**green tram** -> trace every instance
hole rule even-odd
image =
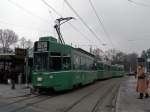
[[[39,90],[52,89],[56,91],[59,91],[68,90],[80,85],[85,85],[93,82],[97,80],[121,76],[123,75],[123,69],[116,66],[112,66],[96,61],[95,56],[92,54],[80,48],[74,48],[68,45],[62,44],[56,41],[58,40],[52,37],[42,37],[39,39],[40,40],[35,42],[34,47],[34,53],[32,77],[32,84],[34,88]]]

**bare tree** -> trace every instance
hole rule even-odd
[[[130,67],[129,70],[136,71],[137,70],[136,67],[137,69],[136,61],[137,63],[138,54],[136,53],[131,53],[127,55],[128,67]]]
[[[25,37],[22,37],[20,40],[20,47],[24,49],[29,48],[31,48],[33,45],[33,43],[30,39],[28,40],[27,41]]]
[[[0,29],[0,44],[2,47],[3,53],[9,52],[8,51],[10,48],[10,46],[16,43],[18,39],[18,37],[14,31],[7,29],[3,29],[5,30]]]
[[[24,49],[25,47],[26,40],[23,36],[19,41],[20,41],[20,47]]]
[[[26,48],[32,48],[33,47],[33,43],[30,39],[26,41]]]
[[[105,52],[105,59],[111,62],[115,61],[114,60],[114,58],[116,58],[117,53],[121,52],[120,51],[115,49],[110,49],[106,51]]]

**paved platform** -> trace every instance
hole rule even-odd
[[[124,81],[120,87],[117,99],[116,106],[116,112],[150,112],[150,97],[147,99],[143,98],[145,99],[138,99],[139,95],[136,91],[136,83],[137,79],[136,79],[132,76],[130,76],[127,78],[128,79]],[[150,87],[148,91],[150,94]]]
[[[12,90],[11,87],[11,85],[5,84],[0,84],[0,98],[9,98],[23,96],[30,94],[30,88],[25,88],[25,85],[15,85],[16,87],[16,89]]]

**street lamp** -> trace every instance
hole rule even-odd
[[[150,58],[147,58],[147,61],[148,65],[147,63],[148,68],[147,69],[149,73],[150,71],[150,67],[149,69],[150,65],[149,66],[150,62]]]

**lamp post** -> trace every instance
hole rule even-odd
[[[149,66],[150,62],[150,58],[147,58],[147,68],[148,66],[147,71],[150,72],[150,67],[149,69],[150,65]]]
[[[28,60],[29,56],[29,53],[28,55],[29,48],[26,49],[25,64],[25,87],[28,88],[29,87],[28,82],[29,71],[29,67],[28,63],[29,59]]]

